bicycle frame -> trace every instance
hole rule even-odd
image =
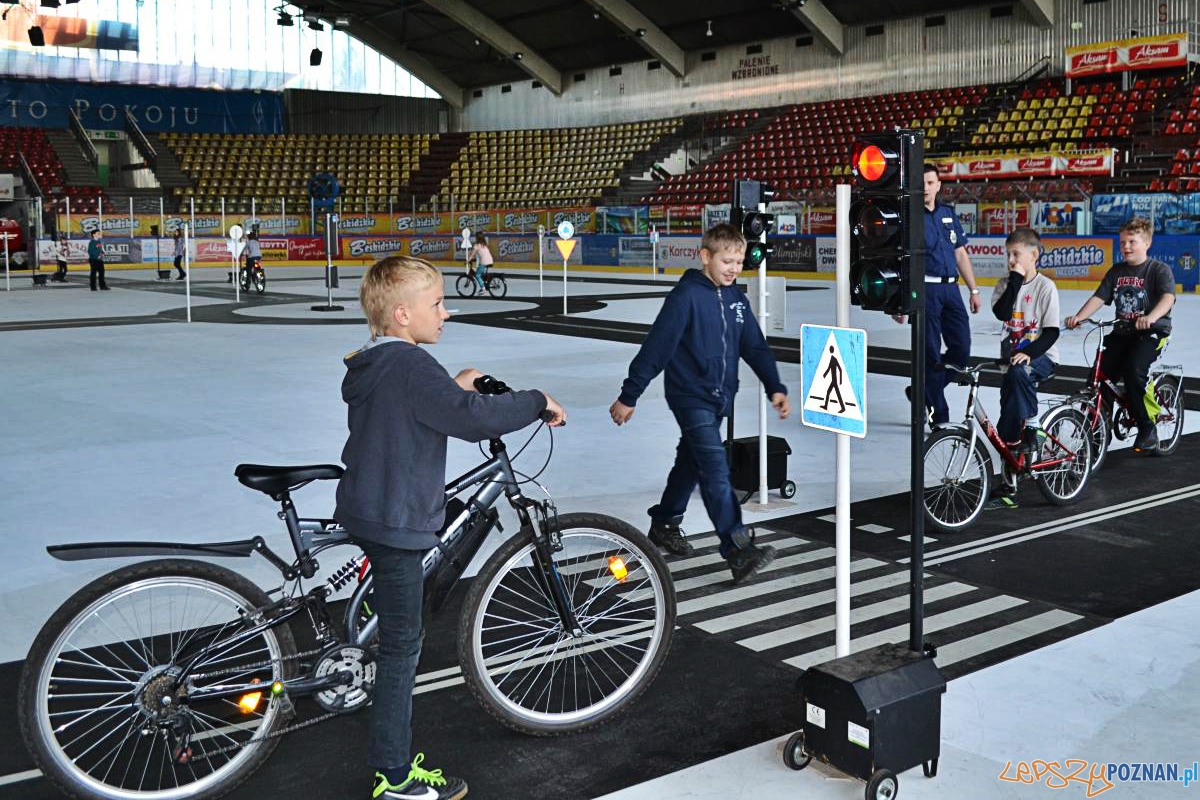
[[[1103,392],[1106,387],[1115,406],[1132,415],[1130,401],[1121,387],[1102,371],[1101,365],[1105,349],[1103,331],[1107,327],[1115,327],[1112,322],[1092,323],[1097,330],[1087,333],[1101,332],[1100,339],[1096,346],[1095,353],[1085,388],[1067,400],[1075,399],[1089,404],[1087,423],[1090,429],[1096,426],[1103,409]],[[1162,375],[1170,375],[1182,381],[1183,373],[1181,364],[1155,364],[1150,368],[1149,377],[1151,381]],[[1165,346],[1158,358],[1165,352]]]

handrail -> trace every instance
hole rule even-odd
[[[1014,86],[1024,85],[1037,78],[1050,69],[1052,58],[1050,55],[1044,55],[1027,68],[1007,85]]]
[[[157,152],[143,132],[130,111],[126,108],[125,115],[125,130],[139,153],[152,170],[157,170]]]
[[[30,189],[33,196],[42,197],[43,193],[30,166],[22,153],[18,152],[19,165],[24,179]]]
[[[97,149],[91,141],[78,115],[74,109],[68,108],[68,113],[69,125],[77,140],[82,150],[85,157],[93,168],[98,168],[99,160],[99,155]]]

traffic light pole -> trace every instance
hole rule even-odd
[[[910,439],[910,649],[920,653],[923,648],[923,585],[924,529],[923,471],[925,410],[924,403],[926,332],[924,318],[924,274],[923,266],[915,269],[914,285],[920,294],[916,305],[911,314],[912,381],[910,411],[911,432]]]
[[[850,527],[850,435],[839,433],[835,435],[836,445],[835,538],[835,654],[838,659],[850,654],[850,550],[851,546]],[[850,224],[851,186],[841,183],[835,190],[836,216],[836,326],[842,328],[850,328]]]
[[[761,388],[758,393],[759,401],[759,424],[758,457],[759,477],[758,503],[765,506],[768,502],[767,473],[768,457],[767,411],[768,407],[765,393]],[[758,293],[759,325],[765,336],[768,318],[767,303],[767,260],[765,257],[758,267]],[[768,208],[765,202],[759,202],[756,209],[764,214]],[[765,229],[759,240],[765,244],[767,237]]]

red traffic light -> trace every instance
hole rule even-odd
[[[886,148],[875,142],[860,141],[855,144],[853,155],[853,162],[852,166],[855,176],[867,184],[874,184],[890,178],[897,171],[899,164],[899,153],[891,148]]]

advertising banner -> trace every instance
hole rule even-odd
[[[1114,150],[1101,150],[1041,152],[992,156],[964,156],[940,159],[929,158],[927,162],[936,163],[942,181],[957,180],[998,179],[1068,175],[1072,177],[1110,175],[1114,168]]]
[[[648,209],[650,223],[654,225],[662,234],[669,235],[688,233],[703,233],[705,219],[705,205],[650,205]]]
[[[394,233],[423,235],[457,233],[459,229],[452,228],[453,219],[449,213],[422,213],[414,214],[408,213],[396,215],[389,220],[390,231]]]
[[[971,261],[973,271],[976,277],[999,278],[1008,273],[1005,237],[1001,236],[980,236],[971,237],[966,245],[966,251]],[[989,295],[985,300],[991,300]]]
[[[648,237],[620,237],[618,244],[618,262],[620,266],[650,266],[652,262],[652,251],[653,247]]]
[[[1177,195],[1165,193],[1149,194],[1106,194],[1092,196],[1093,229],[1094,233],[1117,234],[1122,224],[1134,217],[1140,217],[1152,221],[1156,234],[1181,235],[1200,235],[1200,193]]]
[[[819,236],[815,238],[816,243],[817,263],[817,272],[836,273],[836,239],[832,237]]]
[[[632,234],[648,233],[648,208],[644,206],[618,206],[616,207],[601,207],[596,210],[604,233]]]
[[[151,236],[153,226],[163,225],[160,236],[171,237],[182,222],[187,222],[191,217],[186,214],[168,214],[161,217],[157,214],[133,214],[133,227],[131,232],[129,215],[106,215],[102,218],[94,214],[85,215],[71,214],[69,228],[66,214],[58,214],[57,230],[77,236],[85,236],[98,229],[107,235],[128,236]],[[220,215],[208,214],[197,214],[194,219],[193,235],[197,237],[214,236],[225,236]],[[288,229],[284,233],[292,234],[306,232],[307,220],[302,217],[285,217]],[[240,215],[228,215],[225,221],[226,227],[238,224],[248,231],[254,219],[248,217],[243,219]],[[263,232],[278,233],[279,217],[263,217],[259,219]]]
[[[581,246],[583,263],[588,265],[609,266],[616,266],[618,262],[618,243],[621,237],[615,235],[598,234],[581,237]],[[547,236],[546,245],[551,246],[549,240]]]
[[[142,262],[141,241],[133,239],[104,239],[101,244],[104,254],[105,264],[130,264]]]
[[[698,236],[664,236],[659,240],[657,262],[659,267],[665,269],[701,267],[699,251],[702,237]]]
[[[68,108],[76,112],[85,128],[91,130],[124,130],[126,109],[130,112],[144,131],[153,132],[169,131],[266,134],[284,132],[282,93],[143,87],[115,84],[50,82],[0,79],[0,105],[5,126],[68,128]]]
[[[498,231],[498,221],[497,212],[491,211],[459,211],[454,215],[453,232],[457,233],[465,228],[470,229],[473,233],[481,231],[487,232]]]
[[[313,236],[311,237],[288,237],[287,242],[288,251],[287,256],[287,261],[318,261],[322,262],[326,261],[325,242],[324,237]],[[340,249],[335,249],[334,258],[340,258],[342,254]]]
[[[288,239],[279,237],[259,237],[259,243],[264,262],[280,263],[288,261]]]
[[[804,237],[770,238],[775,250],[768,261],[768,270],[801,271],[816,271],[817,266],[816,243],[816,237]]]
[[[594,208],[569,208],[553,210],[550,214],[550,224],[546,226],[548,230],[556,229],[559,223],[563,221],[570,221],[574,226],[577,234],[590,234],[596,232],[596,213]]]
[[[836,211],[834,207],[821,207],[815,206],[810,208],[804,226],[805,233],[820,234],[836,234]]]
[[[546,214],[542,211],[530,209],[516,209],[514,210],[505,210],[498,212],[500,232],[507,233],[535,233],[539,224],[546,225]]]
[[[57,242],[47,239],[39,239],[38,244],[38,263],[44,266],[54,265],[58,257],[58,249]],[[81,239],[67,240],[68,248],[68,264],[88,264],[87,247],[87,240]],[[142,254],[145,256],[145,249]]]
[[[141,240],[141,251],[142,261],[148,263],[172,262],[174,253],[173,240],[149,238]]]
[[[230,264],[232,260],[228,239],[210,238],[199,238],[194,241],[195,252],[194,261],[198,263],[213,263]]]
[[[1082,198],[1072,201],[1049,201],[1037,202],[1033,204],[1033,225],[1040,233],[1065,234],[1077,234],[1078,215],[1083,209],[1081,205]]]
[[[728,223],[730,219],[730,208],[729,204],[705,205],[704,212],[704,220],[703,226],[706,231],[720,224]]]
[[[1094,75],[1137,70],[1160,69],[1184,66],[1187,62],[1187,33],[1177,33],[1151,37],[1142,37],[1096,43],[1067,48],[1065,52],[1065,75],[1069,78],[1077,78]]]
[[[964,230],[970,235],[972,235],[978,232],[978,207],[976,203],[972,202],[967,202],[963,203],[954,203],[954,209]]]
[[[431,261],[454,261],[459,259],[458,240],[454,235],[446,236],[414,237],[406,240],[405,245],[406,254]]]
[[[1068,279],[1099,282],[1107,270],[1113,263],[1114,241],[1111,237],[1071,238],[1043,238],[1044,251],[1039,262],[1039,268],[1044,270],[1053,279]]]
[[[1030,221],[1030,208],[1028,204],[980,203],[979,208],[979,219],[977,227],[978,233],[987,235],[1002,234],[1017,227],[1029,227]]]
[[[1193,236],[1156,235],[1153,240],[1149,253],[1150,257],[1160,260],[1171,267],[1175,282],[1181,285],[1184,291],[1195,292],[1200,279],[1198,267],[1200,263],[1200,238]]]

